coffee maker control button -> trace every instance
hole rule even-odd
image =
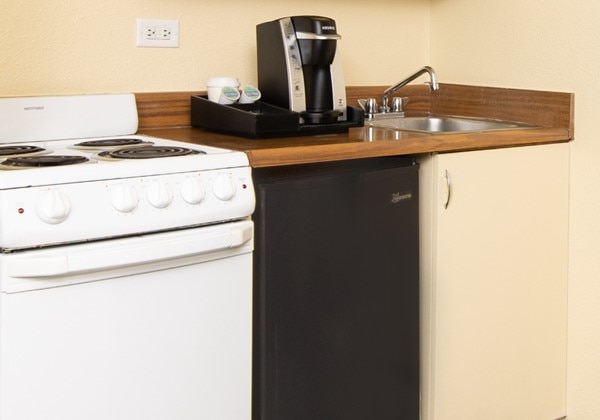
[[[294,94],[297,95],[302,95],[303,93],[303,88],[302,84],[303,84],[302,78],[302,74],[301,69],[295,68],[294,70],[293,83],[294,87],[293,85]]]

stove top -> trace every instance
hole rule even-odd
[[[0,144],[0,190],[25,186],[52,185],[75,182],[143,176],[248,166],[248,160],[244,153],[208,146],[185,143],[171,140],[140,135],[129,135],[121,137],[58,140],[12,144]]]
[[[255,198],[248,159],[244,153],[220,148],[137,134],[137,112],[134,95],[129,94],[119,95],[81,95],[58,97],[0,98],[0,117],[9,123],[0,126],[0,249],[5,252],[38,247],[134,235],[224,222],[249,217],[254,210]]]

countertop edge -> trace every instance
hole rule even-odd
[[[304,145],[300,146],[270,149],[260,149],[244,150],[248,156],[252,167],[267,167],[366,158],[389,156],[455,152],[535,145],[539,145],[570,141],[568,130],[557,128],[543,128],[537,129],[479,133],[417,136],[396,140],[377,140],[369,142],[354,142],[339,144]]]

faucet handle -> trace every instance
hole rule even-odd
[[[372,118],[374,114],[378,113],[378,107],[377,102],[375,98],[369,98],[365,101],[364,106],[364,111],[368,118]]]
[[[392,100],[391,112],[404,112],[404,108],[408,102],[408,97],[393,97]]]

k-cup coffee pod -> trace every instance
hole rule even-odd
[[[235,103],[240,97],[240,93],[238,89],[230,86],[226,86],[221,88],[221,93],[219,98],[218,103],[227,105]]]
[[[247,85],[242,89],[239,101],[239,103],[252,103],[260,99],[261,95],[260,91],[255,87],[253,86]]]

